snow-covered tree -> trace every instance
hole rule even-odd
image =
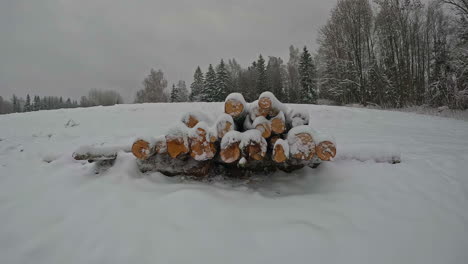
[[[285,98],[285,95],[283,87],[284,81],[283,82],[284,77],[282,71],[283,63],[282,59],[278,57],[274,57],[270,56],[269,59],[266,70],[267,80],[267,87],[268,85],[270,91],[274,93],[277,98]]]
[[[190,87],[191,87],[190,100],[190,101],[195,102],[201,101],[201,94],[203,93],[204,87],[204,77],[202,72],[199,66],[198,66],[194,74],[194,80]]]
[[[217,85],[217,78],[216,73],[212,65],[210,64],[208,68],[208,70],[205,77],[205,81],[204,90],[201,97],[202,101],[209,102],[215,102],[217,99],[218,94]]]
[[[178,97],[179,97],[178,93],[178,89],[173,83],[170,95],[170,102],[178,102]]]
[[[178,93],[178,101],[181,102],[187,102],[189,98],[189,93],[187,88],[186,85],[185,81],[181,80],[179,80],[177,85]]]
[[[301,87],[300,90],[300,102],[305,103],[316,103],[317,97],[317,89],[315,81],[316,76],[315,75],[315,66],[312,59],[311,55],[308,51],[306,47],[304,47],[301,57],[299,65],[299,71]]]
[[[265,61],[262,55],[260,54],[256,64],[257,75],[256,90],[256,91],[258,94],[259,95],[264,92],[268,90],[267,83],[266,69],[265,65]]]
[[[31,105],[31,101],[30,96],[31,95],[27,94],[25,103],[24,108],[24,112],[28,112],[32,111]]]
[[[228,94],[229,85],[230,81],[229,74],[226,68],[226,66],[223,60],[222,59],[220,63],[217,67],[216,72],[216,90],[215,101],[224,101],[224,99]]]

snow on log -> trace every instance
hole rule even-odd
[[[242,139],[242,133],[241,133],[237,131],[230,131],[223,137],[220,146],[220,156],[222,161],[226,163],[233,163],[237,161],[241,156],[240,143]]]
[[[278,139],[274,144],[272,158],[276,163],[282,163],[286,161],[289,157],[289,145],[287,141],[282,139]]]
[[[231,93],[226,97],[225,102],[225,113],[230,115],[231,117],[235,118],[239,118],[243,116],[247,110],[247,104],[242,94],[238,93]]]
[[[271,119],[271,128],[274,134],[282,134],[286,129],[285,117],[283,112],[281,111],[280,110],[279,114]]]
[[[167,151],[170,157],[175,158],[179,157],[181,155],[189,153],[188,131],[186,127],[177,126],[171,129],[170,129],[168,133],[165,137],[166,141]]]
[[[199,122],[204,122],[208,124],[211,124],[211,119],[205,114],[201,112],[196,111],[194,112],[188,112],[184,114],[183,115],[181,118],[181,122],[185,124],[187,127],[192,128],[196,126]]]
[[[162,137],[154,138],[144,138],[146,139],[141,138],[135,141],[132,146],[132,152],[137,159],[144,160],[149,158],[149,157],[159,153],[165,153],[166,151],[166,141],[164,136],[160,136]]]
[[[253,102],[249,105],[249,115],[251,120],[255,120],[256,118],[260,116],[267,117],[269,113],[270,109],[268,109],[260,108],[258,104],[258,100]]]
[[[190,130],[189,135],[190,154],[192,158],[198,161],[202,161],[214,158],[216,152],[216,148],[214,144],[217,140],[216,136],[212,135],[212,133],[209,129],[206,123],[200,121],[195,127]]]
[[[87,160],[91,161],[106,160],[112,160],[116,158],[119,151],[130,152],[132,147],[126,145],[124,146],[82,146],[77,149],[71,156],[76,160]]]
[[[311,128],[312,134],[313,132],[313,137],[316,145],[315,149],[318,157],[319,158],[324,161],[329,161],[333,159],[336,155],[336,145],[335,140],[331,137],[316,130]]]
[[[225,134],[231,131],[235,130],[235,124],[233,119],[231,115],[227,114],[222,114],[218,119],[216,123],[217,138],[221,139],[223,138]]]
[[[254,129],[253,130],[249,130],[242,133],[242,139],[240,144],[240,148],[244,157],[251,160],[261,160],[265,157],[267,149],[267,142],[262,136],[261,131]]]
[[[309,115],[307,111],[305,110],[293,110],[288,114],[287,118],[287,122],[288,124],[291,128],[299,126],[308,125],[309,123]]]
[[[271,126],[271,122],[264,117],[262,116],[258,116],[254,121],[252,125],[253,127],[261,132],[263,138],[269,138],[271,135],[271,130],[272,130]]]
[[[267,92],[263,92],[259,97],[258,103],[257,103],[259,108],[263,110],[263,112],[267,112],[267,116],[272,117],[276,116],[281,112],[287,112],[287,107],[278,100],[273,93],[272,93],[268,91]]]
[[[314,157],[315,153],[315,145],[313,135],[313,130],[308,126],[298,126],[291,129],[288,133],[287,139],[288,141],[291,156],[296,159],[305,160],[310,160]]]

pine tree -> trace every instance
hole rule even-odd
[[[299,66],[299,71],[301,87],[300,92],[300,102],[305,103],[316,103],[317,97],[317,91],[315,80],[315,67],[313,63],[312,58],[306,47],[305,46],[301,55]]]
[[[170,96],[170,101],[173,102],[177,102],[178,98],[178,90],[177,88],[173,83]]]
[[[24,112],[30,112],[31,110],[31,101],[30,96],[31,95],[27,94],[26,101],[24,107]]]
[[[187,102],[189,97],[188,90],[186,86],[185,81],[181,80],[179,80],[177,86],[178,96],[177,101],[180,102]]]
[[[257,96],[264,92],[268,90],[267,83],[266,71],[265,62],[262,55],[260,54],[256,64],[257,75],[256,88],[258,94]]]
[[[222,59],[220,63],[217,67],[216,78],[216,92],[215,101],[223,101],[225,97],[226,97],[228,93],[229,81],[229,74],[226,68],[226,66],[223,60]]]
[[[20,112],[21,109],[20,108],[18,97],[14,94],[13,93],[12,99],[11,99],[13,107],[13,111],[14,113],[19,112]]]
[[[34,103],[33,108],[32,106],[33,111],[37,111],[41,110],[41,108],[40,97],[38,96],[34,96]]]
[[[204,77],[202,72],[199,66],[198,66],[194,74],[194,80],[190,87],[191,87],[190,100],[190,101],[195,102],[197,102],[201,100],[201,95],[204,89]]]
[[[209,102],[213,102],[215,101],[217,97],[217,93],[216,82],[217,81],[216,74],[214,70],[212,65],[210,63],[208,70],[206,74],[204,89],[203,93],[202,94],[202,101]]]

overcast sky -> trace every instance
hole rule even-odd
[[[236,58],[244,67],[261,53],[265,56],[280,56],[287,61],[289,45],[316,47],[317,30],[325,23],[331,9],[336,4],[335,0],[175,0],[168,1],[142,0],[0,0],[0,95],[9,99],[13,93],[23,97],[27,94],[54,95],[77,99],[91,88],[118,90],[127,101],[133,100],[134,93],[142,87],[141,83],[151,68],[163,70],[170,84],[182,78],[190,85],[194,69],[200,64],[204,73],[209,63],[217,64],[221,58]]]

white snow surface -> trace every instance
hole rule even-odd
[[[282,263],[412,263],[467,263],[468,256],[468,122],[458,120],[406,113],[343,107],[288,105],[308,109],[313,127],[335,137],[337,142],[337,156],[333,162],[325,162],[317,169],[306,168],[289,174],[279,172],[269,176],[257,176],[250,180],[216,180],[209,182],[196,182],[177,177],[169,178],[158,173],[143,174],[139,172],[133,154],[120,152],[114,166],[95,175],[95,165],[72,160],[72,152],[82,145],[128,145],[133,137],[162,135],[175,120],[179,120],[181,111],[223,112],[223,103],[149,104],[44,111],[0,116],[0,263],[10,264],[23,263],[45,264],[66,263]],[[402,163],[395,165],[377,162],[373,158],[389,154],[401,154]],[[63,126],[69,120],[74,120],[77,126]]]

